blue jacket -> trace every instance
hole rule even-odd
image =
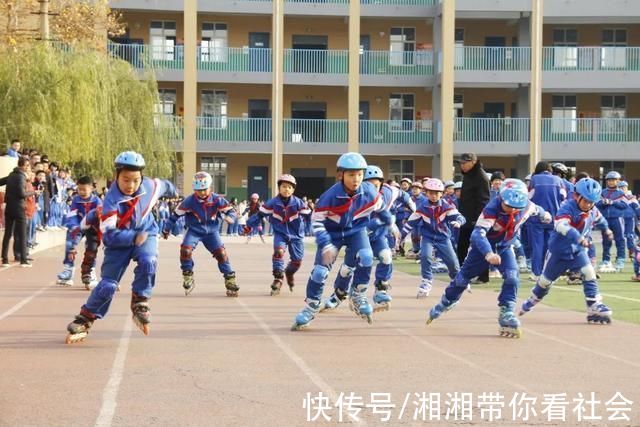
[[[451,194],[449,195],[444,195],[443,198],[446,202],[458,208],[458,199],[455,194]]]
[[[529,199],[534,203],[553,216],[555,216],[561,204],[567,197],[567,192],[563,180],[559,177],[551,174],[550,172],[544,171],[544,172],[536,174],[531,177],[531,181],[529,185]],[[540,224],[540,220],[534,217],[531,222]],[[553,224],[549,224],[547,228],[552,228]]]
[[[390,207],[390,212],[395,216],[396,222],[401,222],[410,216],[414,212],[416,207],[415,202],[410,194],[407,192],[397,188],[398,187],[393,187],[398,193],[393,202],[393,206]],[[387,184],[383,184],[383,187],[389,185]]]
[[[421,236],[431,241],[444,241],[451,239],[451,223],[455,221],[462,225],[466,222],[465,218],[459,213],[456,207],[448,203],[442,198],[435,205],[426,198],[420,201],[415,212],[409,218],[402,231],[402,239],[415,227],[420,227]]]
[[[102,201],[96,195],[92,194],[85,200],[78,195],[74,196],[70,205],[69,210],[64,220],[63,225],[69,229],[73,229],[79,227],[83,218],[96,208],[102,205]]]
[[[137,233],[144,232],[154,236],[158,233],[158,228],[152,214],[152,209],[159,198],[165,196],[172,197],[176,195],[176,189],[170,181],[143,177],[140,187],[132,196],[123,195],[117,185],[117,181],[113,182],[106,195],[103,204],[100,228],[105,246],[115,248],[133,247]]]
[[[296,196],[291,196],[286,202],[281,196],[276,196],[260,206],[259,211],[250,217],[247,221],[246,225],[253,228],[261,225],[263,218],[267,217],[274,231],[274,233],[292,238],[304,238],[304,224],[302,216],[310,213],[310,209],[308,208],[306,203]]]
[[[223,215],[235,219],[236,214],[229,202],[222,196],[212,192],[207,198],[201,199],[195,194],[190,195],[183,200],[178,206],[165,224],[163,232],[167,233],[171,231],[179,217],[185,216],[185,227],[201,234],[219,233],[220,221]]]
[[[523,209],[516,211],[514,215],[508,214],[502,210],[501,198],[497,197],[486,205],[477,221],[471,236],[471,244],[476,248],[485,256],[492,252],[492,248],[501,249],[512,245],[517,236],[520,229],[527,220],[532,217],[542,218],[547,212],[539,206],[531,202]]]
[[[625,200],[625,194],[621,190],[606,188],[602,190],[602,198],[596,205],[604,217],[608,219],[619,218],[624,216],[624,213],[627,208],[627,204]]]
[[[579,208],[576,200],[570,200],[563,204],[554,219],[554,229],[549,240],[549,251],[562,259],[573,259],[580,251],[587,250],[579,243],[583,238],[588,239],[594,226],[602,230],[608,230],[608,223],[596,207],[587,212],[582,212]]]
[[[623,214],[624,218],[640,218],[640,204],[637,199],[632,193],[625,194],[624,199],[623,199],[627,205],[627,206]]]
[[[347,237],[356,233],[366,227],[374,231],[380,226],[392,225],[393,217],[386,208],[382,197],[373,184],[366,182],[362,183],[353,196],[348,195],[341,181],[331,187],[321,195],[312,216],[313,230],[318,246],[322,248],[331,242],[332,238]],[[378,213],[377,218],[370,223],[370,217],[374,212]]]

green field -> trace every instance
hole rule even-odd
[[[640,282],[631,282],[632,270],[631,263],[627,261],[627,265],[622,273],[608,274],[602,274],[598,284],[605,303],[613,310],[613,317],[614,321],[620,320],[640,324]],[[585,304],[581,286],[568,286],[561,278],[553,287],[549,295],[541,303],[554,307],[581,312],[585,312]],[[394,269],[413,275],[420,276],[420,265],[412,260],[407,260],[400,257],[394,261]],[[499,293],[502,279],[492,278],[489,284],[472,285],[474,292],[479,291]],[[523,300],[529,296],[533,282],[528,279],[529,274],[522,274],[518,297]],[[435,275],[436,280],[448,282],[450,278],[445,274]]]

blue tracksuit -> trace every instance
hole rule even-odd
[[[132,196],[123,195],[114,180],[103,201],[100,229],[105,249],[103,262],[101,268],[101,280],[93,291],[81,311],[102,319],[106,314],[118,285],[131,260],[136,261],[138,265],[134,270],[133,291],[132,300],[143,301],[151,297],[154,285],[157,266],[157,238],[158,228],[151,212],[158,199],[165,195],[171,197],[175,196],[175,187],[168,181],[143,177],[140,187]],[[147,233],[147,239],[139,246],[135,246],[135,238],[140,233]]]
[[[86,200],[77,195],[73,197],[69,210],[64,220],[63,224],[67,229],[65,247],[65,255],[62,263],[73,268],[75,259],[77,246],[82,238],[85,237],[85,244],[86,246],[84,260],[82,264],[83,274],[89,272],[95,265],[95,260],[100,242],[100,239],[97,233],[91,229],[82,230],[80,226],[83,219],[93,210],[102,205],[102,201],[96,196],[92,194]]]
[[[225,198],[215,193],[211,193],[208,197],[203,199],[194,194],[185,198],[174,211],[165,225],[164,233],[169,233],[180,216],[184,216],[185,220],[186,232],[180,248],[180,262],[182,271],[192,272],[194,264],[192,257],[192,253],[200,241],[218,262],[218,270],[226,276],[234,274],[219,233],[220,225],[223,216],[228,216],[232,221],[237,214]]]
[[[563,179],[546,171],[532,176],[529,186],[529,197],[531,201],[554,217],[560,206],[567,196]],[[527,236],[529,240],[529,246],[531,253],[531,267],[533,275],[538,276],[542,273],[544,261],[548,248],[548,242],[553,228],[553,224],[543,224],[538,218],[534,217],[527,224]]]
[[[623,214],[624,222],[624,234],[627,248],[630,254],[632,254],[634,250],[635,234],[635,229],[637,220],[640,216],[640,205],[636,197],[633,194],[629,193],[624,195],[624,199],[623,199],[627,206]]]
[[[575,190],[575,185],[571,182],[563,178],[562,179],[563,183],[564,183],[566,194],[566,200],[570,200],[573,199],[573,195]]]
[[[634,275],[639,278],[640,278],[640,238],[636,237],[634,239],[633,266],[634,270]]]
[[[266,216],[274,233],[272,264],[274,276],[280,278],[285,271],[284,260],[284,255],[287,248],[289,249],[290,261],[286,269],[286,274],[294,274],[300,267],[304,253],[304,243],[305,227],[303,215],[308,215],[310,211],[305,202],[294,195],[287,199],[280,196],[276,196],[265,203],[260,207],[258,212],[249,218],[246,225],[251,228],[261,226]]]
[[[614,240],[615,240],[617,256],[616,259],[624,261],[625,257],[625,250],[624,221],[624,213],[627,208],[627,204],[625,200],[625,194],[616,188],[607,188],[602,190],[602,198],[596,205],[608,223],[609,227],[613,233]],[[609,262],[611,259],[611,250],[612,242],[607,239],[603,239],[603,249],[602,262]]]
[[[489,201],[491,201],[498,197],[499,193],[499,189],[490,188],[489,194],[490,192],[490,197]]]
[[[258,213],[263,203],[259,201],[255,202],[254,201],[250,201],[247,206],[247,207],[244,211],[240,216],[242,216],[246,214],[250,217]],[[264,235],[264,231],[265,221],[261,219],[259,226],[252,228],[251,235],[258,233],[260,236]]]
[[[320,302],[325,282],[333,265],[323,263],[323,249],[332,243],[338,250],[346,245],[345,257],[334,285],[336,291],[342,295],[347,295],[352,274],[354,285],[368,285],[373,261],[373,253],[369,242],[368,231],[376,232],[379,227],[392,225],[393,218],[385,206],[382,197],[373,184],[364,181],[352,196],[347,193],[342,182],[338,182],[320,196],[312,217],[314,233],[318,247],[316,253],[314,266],[307,284],[306,297],[308,301]],[[374,220],[370,221],[370,217],[375,212],[379,216]],[[356,266],[360,268],[354,273]]]
[[[583,212],[579,209],[578,204],[575,200],[569,200],[563,204],[554,219],[554,228],[549,243],[549,254],[545,263],[544,271],[532,291],[537,298],[541,299],[549,292],[551,284],[565,271],[580,271],[584,276],[583,284],[585,296],[589,304],[596,301],[598,294],[598,288],[595,271],[587,254],[587,248],[579,244],[582,239],[589,239],[591,230],[594,226],[604,231],[608,230],[607,220],[600,214],[599,209],[592,209],[587,212]]]
[[[422,278],[431,281],[433,277],[432,270],[434,248],[436,249],[448,269],[450,279],[454,278],[460,269],[458,259],[451,242],[451,229],[454,228],[451,223],[455,221],[462,225],[466,222],[464,218],[454,206],[441,199],[434,204],[425,197],[418,205],[415,213],[410,216],[403,229],[403,235],[407,234],[415,227],[420,230],[421,237],[420,258]]]
[[[396,229],[401,230],[406,220],[415,210],[415,203],[412,199],[411,195],[401,189],[394,187],[398,192],[398,193],[389,209],[390,213],[394,216]],[[396,247],[396,239],[395,234],[390,232],[387,239],[389,247],[392,248]],[[376,278],[377,276],[378,266],[376,272]]]
[[[412,251],[417,254],[420,249],[420,231],[418,227],[414,227],[411,232]],[[420,204],[428,200],[425,194],[421,193],[416,197],[412,195],[411,198],[416,206],[416,207]]]
[[[459,272],[445,290],[446,298],[453,303],[458,301],[472,279],[480,274],[490,266],[485,257],[493,251],[501,256],[501,263],[498,268],[503,278],[502,290],[498,297],[498,305],[502,306],[511,303],[515,303],[519,284],[519,272],[512,246],[519,230],[526,221],[534,217],[541,217],[546,213],[542,208],[531,202],[524,209],[508,214],[502,210],[500,196],[486,205],[477,221],[471,236],[471,246],[468,254]]]

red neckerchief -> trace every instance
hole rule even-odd
[[[509,217],[507,224],[505,226],[506,237],[505,238],[506,240],[510,240],[514,235],[515,221],[515,216],[520,212],[514,210],[511,214],[507,214]]]
[[[118,228],[123,229],[128,225],[132,216],[135,211],[135,208],[140,199],[138,196],[137,198],[128,200],[124,202],[128,207],[128,209],[122,216],[118,215],[119,219]]]

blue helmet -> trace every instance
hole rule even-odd
[[[595,180],[591,178],[583,178],[576,183],[575,188],[576,193],[590,202],[595,203],[599,201],[601,197],[602,188],[600,184]]]
[[[206,172],[200,171],[202,172],[198,172],[194,175],[193,184],[193,190],[197,191],[198,190],[206,190],[210,188],[213,180],[210,174]]]
[[[145,167],[145,161],[142,155],[133,151],[126,151],[119,153],[114,162],[114,164],[116,169],[124,169],[138,171],[142,171]]]
[[[337,162],[337,167],[338,171],[351,170],[367,170],[367,162],[361,154],[353,152],[349,152],[340,156]]]
[[[384,176],[382,170],[377,166],[373,165],[369,165],[366,169],[364,177],[364,181],[365,180],[375,179],[384,180]]]
[[[521,180],[510,178],[504,181],[500,188],[499,194],[502,201],[509,206],[516,209],[522,209],[526,207],[529,201],[528,196],[528,190],[526,185]]]
[[[627,187],[628,187],[628,182],[623,180],[621,180],[618,184],[618,188]]]
[[[605,177],[605,180],[614,179],[618,179],[618,180],[622,178],[620,174],[616,171],[611,171],[607,173]]]

